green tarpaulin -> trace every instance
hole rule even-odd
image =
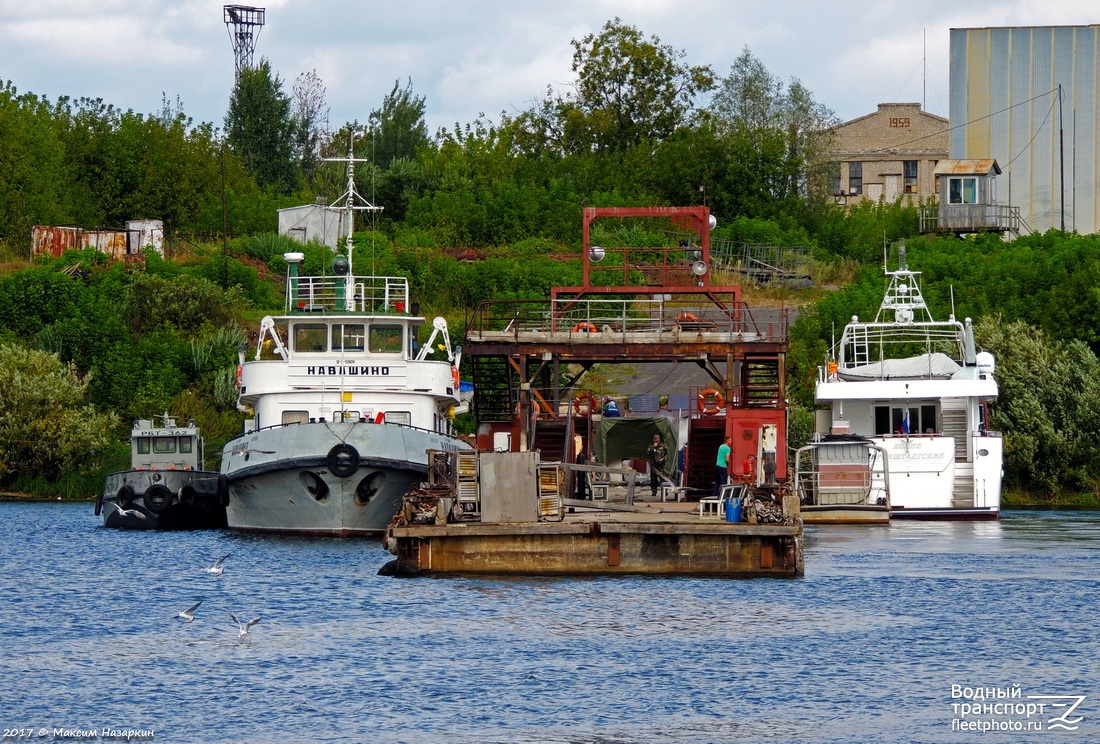
[[[634,459],[646,459],[646,451],[652,443],[654,434],[660,434],[668,453],[664,469],[666,475],[670,476],[676,470],[678,445],[674,428],[671,422],[663,417],[630,417],[628,418],[603,418],[597,428],[593,450],[595,459],[605,465],[617,465],[621,460]]]

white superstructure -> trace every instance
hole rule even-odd
[[[432,337],[418,350],[415,335],[425,320],[411,303],[405,277],[353,276],[349,235],[347,256],[337,256],[331,265],[334,276],[310,277],[297,275],[302,253],[289,253],[285,314],[263,317],[254,356],[240,359],[238,408],[249,414],[243,434],[224,445],[221,471],[229,480],[228,527],[244,530],[348,536],[381,533],[397,511],[401,497],[427,473],[427,450],[456,450],[470,447],[452,434],[452,418],[460,404],[459,357],[452,351],[445,321],[436,317]],[[346,207],[349,218],[354,209],[353,162],[349,156]],[[439,339],[446,359],[428,358]]]
[[[919,287],[919,273],[907,269],[904,246],[900,249],[899,270],[886,272],[891,280],[874,321],[865,323],[854,316],[831,353],[829,362],[819,372],[815,393],[817,403],[829,408],[818,412],[817,435],[818,441],[868,441],[885,455],[875,461],[880,475],[887,463],[892,518],[996,519],[1000,506],[1003,447],[1000,433],[988,430],[986,404],[998,397],[992,354],[976,351],[970,318],[960,323],[953,315],[945,323],[933,320]]]

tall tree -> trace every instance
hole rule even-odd
[[[294,163],[294,121],[291,115],[291,101],[282,90],[282,81],[272,70],[268,60],[263,59],[256,67],[242,70],[234,88],[225,120],[227,141],[232,151],[240,157],[261,186],[269,186],[280,192],[287,193],[296,185],[296,171]]]
[[[688,66],[682,62],[686,52],[664,45],[656,35],[646,39],[639,30],[617,18],[604,24],[602,31],[571,42],[574,48],[572,68],[577,77],[572,95],[556,95],[552,92],[522,118],[546,141],[555,141],[564,152],[619,152],[641,143],[662,140],[686,123],[693,109],[695,96],[712,88],[714,79],[710,66]]]
[[[739,153],[731,159],[744,167],[738,175],[742,196],[735,200],[737,213],[751,213],[777,200],[794,200],[825,193],[816,188],[825,172],[823,159],[831,128],[838,122],[833,112],[815,100],[811,92],[795,78],[787,87],[746,47],[731,67],[730,73],[721,80],[708,112],[723,134],[731,151]]]
[[[304,178],[311,183],[320,164],[321,148],[328,135],[328,121],[329,109],[326,99],[326,89],[315,69],[298,76],[292,87],[292,95],[294,131],[294,157]]]
[[[426,98],[413,93],[410,77],[403,88],[396,79],[392,89],[385,97],[380,108],[371,112],[368,121],[374,133],[373,158],[380,168],[389,168],[394,161],[401,158],[414,159],[420,149],[430,143],[424,116]]]

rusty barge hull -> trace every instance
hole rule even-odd
[[[397,557],[425,574],[463,573],[505,575],[637,575],[794,578],[804,574],[802,529],[798,526],[714,522],[708,523],[629,521],[606,518],[599,521],[548,523],[413,525],[391,528],[390,539],[395,540]]]

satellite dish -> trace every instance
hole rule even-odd
[[[597,246],[591,246],[589,253],[589,259],[593,262],[599,262],[605,257],[606,253],[604,248]]]
[[[333,273],[338,276],[345,276],[349,273],[350,267],[348,260],[345,256],[339,255],[333,259],[331,266]]]
[[[698,276],[702,276],[707,273],[708,268],[706,263],[702,260],[698,260],[693,263],[692,268],[693,273]]]

